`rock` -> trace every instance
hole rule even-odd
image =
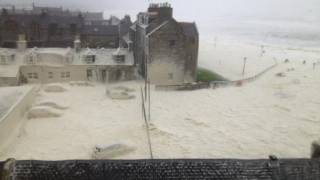
[[[316,158],[320,158],[320,140],[316,141],[314,141],[311,146],[311,158],[314,158],[312,159]]]
[[[59,117],[62,115],[49,108],[45,107],[35,107],[37,108],[32,108],[28,113],[28,119],[46,118],[52,118]]]
[[[92,158],[95,159],[106,159],[115,158],[124,155],[128,154],[136,150],[135,148],[128,146],[124,144],[113,144],[115,145],[105,146],[107,147],[100,146],[96,146],[93,153]]]
[[[45,92],[55,93],[59,93],[64,92],[67,90],[60,85],[47,85],[44,89]]]

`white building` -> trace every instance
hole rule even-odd
[[[129,80],[135,79],[136,77],[133,53],[126,49],[82,49],[77,52],[70,48],[32,48],[21,52],[15,49],[0,49],[0,86],[12,86],[27,83],[49,83],[75,81],[88,81],[111,82]]]

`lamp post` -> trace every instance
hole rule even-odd
[[[244,57],[243,71],[242,74],[244,77],[246,65],[247,57]]]

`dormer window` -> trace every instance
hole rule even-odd
[[[86,52],[82,55],[82,59],[85,63],[89,64],[92,64],[96,62],[96,53],[95,53],[90,49],[88,48]]]
[[[125,55],[113,55],[113,60],[118,63],[124,63],[125,61]]]
[[[91,64],[95,63],[96,57],[95,55],[86,55],[85,57],[84,55],[84,60],[87,64]]]
[[[35,64],[35,60],[33,56],[28,56],[27,59],[27,63],[30,64]]]
[[[125,63],[126,54],[124,49],[118,48],[116,52],[114,52],[112,56],[113,60],[117,63]]]

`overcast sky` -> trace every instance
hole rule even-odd
[[[283,37],[293,37],[306,35],[315,41],[313,37],[320,34],[320,0],[169,0],[165,1],[153,0],[0,0],[0,4],[10,3],[26,7],[31,7],[33,1],[37,6],[52,6],[83,10],[88,11],[101,11],[105,12],[105,19],[111,15],[122,16],[129,13],[134,21],[137,13],[146,10],[150,2],[167,2],[171,3],[174,10],[174,17],[179,21],[194,21],[197,23],[201,36],[203,36],[220,33],[225,33],[238,36],[240,34],[249,34],[251,35],[255,33],[259,36],[264,37],[269,34],[282,34]]]
[[[253,17],[272,19],[276,18],[305,19],[307,20],[320,19],[320,0],[168,0],[174,7],[176,17],[180,19],[193,21],[194,20],[203,21],[221,17],[242,17],[255,18]],[[0,4],[9,3],[21,4],[26,6],[31,4],[33,2],[40,5],[63,6],[69,8],[96,11],[105,11],[107,17],[110,14],[122,15],[126,12],[132,15],[140,11],[144,11],[147,7],[148,2],[160,2],[156,0],[80,0],[0,0]]]

